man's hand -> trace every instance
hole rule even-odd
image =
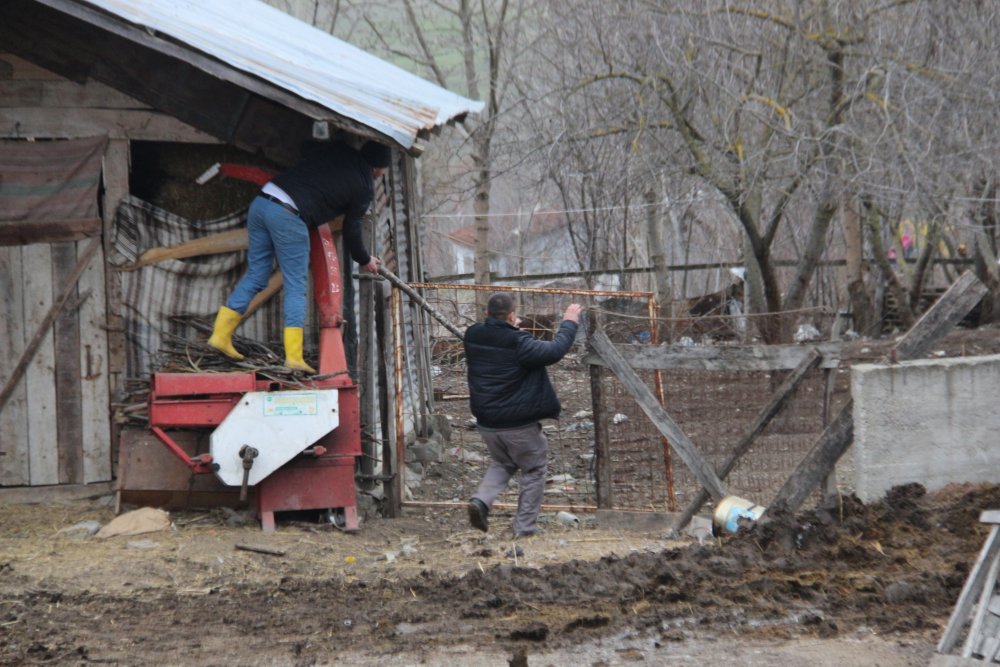
[[[574,303],[568,306],[564,314],[563,319],[578,323],[580,314],[582,310],[582,305]]]
[[[360,266],[361,270],[374,274],[378,274],[378,267],[381,262],[380,258],[372,255],[368,263]]]

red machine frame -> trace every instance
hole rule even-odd
[[[152,433],[195,475],[214,472],[211,454],[203,454],[192,457],[172,439],[166,428],[215,428],[221,423],[244,394],[253,391],[301,390],[304,386],[317,389],[338,389],[339,426],[307,450],[258,483],[256,487],[256,509],[264,531],[275,530],[274,512],[281,511],[324,509],[342,509],[344,530],[357,530],[358,524],[354,478],[355,460],[361,453],[358,389],[349,376],[342,336],[342,282],[340,264],[332,233],[326,224],[311,231],[310,263],[320,328],[318,378],[291,386],[268,379],[259,379],[255,372],[211,373],[157,373],[153,375],[149,401],[149,420]]]

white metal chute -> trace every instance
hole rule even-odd
[[[210,439],[210,452],[218,468],[216,474],[226,485],[237,486],[242,485],[244,470],[240,451],[243,446],[253,447],[258,453],[249,472],[247,485],[255,485],[321,438],[339,426],[338,391],[334,389],[308,391],[248,392],[212,433]]]

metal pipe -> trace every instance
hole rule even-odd
[[[451,508],[463,508],[468,504],[464,502],[444,501],[407,501],[402,504],[406,507]],[[566,511],[589,512],[595,512],[600,508],[592,505],[548,505],[542,504],[541,511]],[[513,503],[494,503],[492,508],[507,509],[517,509],[517,504]]]
[[[383,266],[379,266],[379,273],[383,276],[396,287],[404,292],[416,303],[433,316],[447,329],[454,335],[461,339],[463,335],[456,325],[451,322],[430,304],[408,284]]]
[[[410,288],[445,290],[500,291],[524,293],[571,295],[589,296],[624,297],[636,297],[647,298],[655,296],[652,292],[645,291],[639,292],[607,291],[552,288],[540,288],[494,285],[476,285],[429,283],[409,283]]]
[[[667,488],[668,506],[669,511],[676,511],[676,499],[675,495],[671,449],[669,441],[665,436],[661,436]],[[655,296],[650,296],[648,303],[649,315],[651,327],[651,344],[658,344],[657,304]],[[665,396],[661,369],[655,369],[654,376],[656,395],[660,405],[665,407]]]
[[[405,399],[403,383],[403,353],[404,339],[402,325],[402,299],[400,290],[392,289],[390,296],[390,308],[392,320],[393,339],[394,382],[395,400],[394,404],[396,436],[395,449],[396,467],[394,471],[396,478],[393,483],[396,497],[401,508],[405,486],[405,450],[404,405]]]

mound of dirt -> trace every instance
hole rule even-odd
[[[737,636],[745,639],[832,638],[866,632],[896,638],[930,655],[988,531],[977,519],[982,510],[1000,507],[1000,485],[957,485],[932,494],[915,484],[894,488],[879,502],[868,505],[847,496],[838,508],[791,515],[777,511],[762,523],[707,543],[655,550],[641,549],[621,556],[622,543],[607,542],[604,557],[587,560],[574,557],[581,532],[556,532],[517,543],[525,557],[486,559],[500,544],[474,545],[460,518],[427,522],[435,531],[450,531],[458,537],[427,545],[418,564],[403,578],[388,577],[385,569],[371,569],[348,576],[331,575],[311,554],[314,564],[264,561],[271,577],[216,576],[209,587],[192,593],[183,567],[175,569],[175,580],[110,591],[78,589],[35,569],[32,580],[17,574],[30,566],[16,558],[3,563],[0,663],[95,661],[132,664],[163,663],[315,664],[323,657],[354,650],[369,656],[444,655],[457,641],[476,650],[501,649],[511,654],[566,649],[602,638],[634,636],[653,646]],[[113,566],[123,577],[142,564],[134,551],[119,550]],[[465,553],[465,573],[436,565]],[[183,547],[160,556],[171,564],[183,559]],[[530,558],[542,551],[560,554],[560,558]],[[321,553],[331,553],[334,544],[320,544]]]

